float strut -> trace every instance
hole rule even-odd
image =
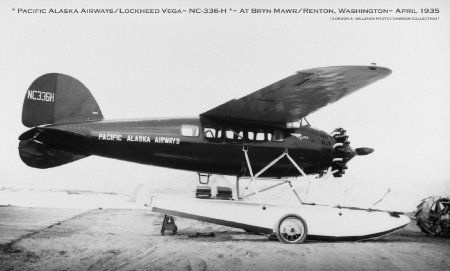
[[[303,203],[303,202],[300,197],[295,188],[291,183],[291,181],[287,181],[289,185],[292,189],[292,190],[296,197],[299,201],[302,205]]]
[[[263,192],[274,188],[282,185],[289,182],[290,181],[283,181],[283,182],[272,185],[267,187],[260,190],[259,191],[259,192]],[[242,197],[243,198],[249,197],[255,194],[255,192],[248,194]]]
[[[242,196],[240,196],[239,191],[238,185],[239,180],[237,178],[237,189],[238,199],[250,196],[254,194],[261,205],[261,201],[259,196],[259,192],[262,192],[278,186],[285,183],[278,184],[259,191],[254,185],[253,181],[284,157],[286,156],[289,160],[297,169],[303,177],[308,177],[305,173],[289,155],[286,148],[283,154],[282,154],[254,175],[253,172],[248,155],[248,150],[245,146],[243,149],[245,157],[251,178],[250,182],[248,184],[245,189],[247,189],[250,184],[252,184],[255,192],[245,196],[244,197],[245,191],[244,191]],[[292,185],[291,181],[285,181],[288,183],[296,197],[299,200],[300,204],[304,204],[300,197],[294,186]]]
[[[241,199],[240,195],[239,182],[239,177],[237,177],[236,180],[236,191],[237,199]]]
[[[260,198],[258,190],[254,184],[253,181],[255,178],[253,174],[253,172],[248,155],[248,150],[244,147],[243,149],[245,156],[247,164],[249,169],[249,174],[250,172],[251,178],[250,182],[247,186],[251,184],[253,185],[253,188],[255,192],[256,197],[258,202],[262,207],[263,210],[267,209],[266,208],[262,203],[261,198]]]

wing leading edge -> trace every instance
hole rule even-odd
[[[387,68],[374,66],[333,66],[303,70],[261,89],[239,99],[234,99],[230,101],[201,114],[201,116],[227,121],[246,121],[270,123],[283,123],[297,121],[313,112],[350,94],[357,90],[375,82],[391,74],[391,70]]]

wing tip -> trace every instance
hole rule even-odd
[[[356,70],[362,70],[367,69],[367,68],[380,74],[386,76],[392,73],[392,70],[388,68],[380,66],[378,66],[374,63],[370,65],[350,65],[334,66],[320,67],[303,70],[297,71],[297,75],[299,73],[313,73],[313,74],[317,73],[317,74],[329,72],[333,72],[337,70],[343,70],[347,71]]]
[[[386,76],[390,75],[392,72],[392,70],[388,68],[374,65],[372,66],[368,66],[369,69],[375,71],[380,74]]]

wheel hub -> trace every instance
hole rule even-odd
[[[292,217],[287,217],[281,222],[280,227],[280,234],[282,238],[288,242],[295,242],[303,237],[305,230],[303,224],[298,218]]]

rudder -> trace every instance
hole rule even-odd
[[[22,123],[28,127],[34,127],[47,124],[54,124],[73,123],[91,121],[98,121],[104,119],[101,111],[95,99],[87,88],[78,80],[70,76],[57,73],[50,73],[41,76],[32,82],[25,96],[22,113]]]

